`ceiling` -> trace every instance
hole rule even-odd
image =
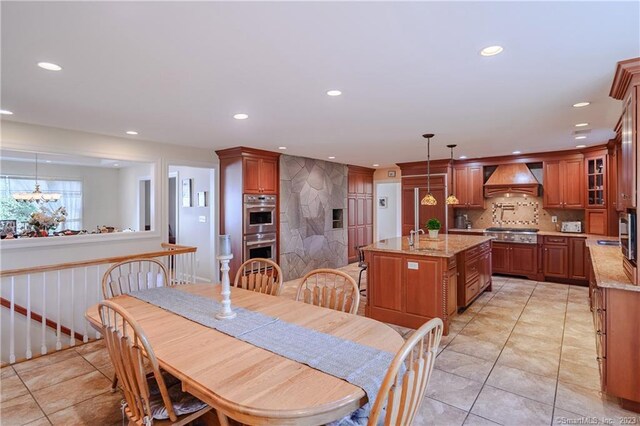
[[[422,133],[433,132],[432,158],[448,158],[447,143],[459,144],[455,154],[472,157],[573,148],[577,143],[594,144],[609,140],[621,110],[620,102],[607,97],[617,61],[640,56],[640,2],[377,2],[373,3],[223,2],[1,2],[1,107],[15,112],[6,119],[131,138],[140,139],[216,149],[242,145],[277,151],[279,146],[287,146],[285,153],[323,159],[334,155],[337,162],[367,166],[425,159],[426,151]],[[572,133],[577,122],[589,122],[591,131],[585,140],[576,142]],[[481,48],[497,44],[504,46],[504,53],[491,57],[479,56]],[[61,72],[45,71],[35,66],[40,60],[62,65]],[[572,108],[572,104],[585,100],[592,102],[587,108]],[[236,120],[231,116],[240,112],[249,114],[248,120]],[[326,96],[329,89],[341,89],[343,96]],[[125,136],[125,130],[138,130],[139,136]]]

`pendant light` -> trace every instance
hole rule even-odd
[[[421,201],[421,205],[433,206],[437,205],[437,201],[431,193],[430,188],[430,140],[435,134],[424,134],[423,137],[427,139],[427,194],[423,197]]]
[[[61,197],[61,194],[57,193],[45,193],[41,192],[40,187],[38,183],[38,157],[36,152],[35,157],[35,187],[34,191],[30,192],[22,192],[12,193],[13,199],[19,202],[26,203],[34,202],[38,204],[58,201]]]
[[[455,173],[452,169],[452,189],[449,196],[448,196],[446,200],[446,204],[451,205],[458,205],[459,203],[459,199],[455,196],[453,192],[454,184],[454,177]],[[458,145],[454,144],[447,145],[451,152],[450,163],[453,167],[453,152],[454,148]]]

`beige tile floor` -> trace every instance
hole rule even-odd
[[[493,292],[484,294],[464,313],[454,319],[449,336],[444,337],[433,375],[415,425],[475,425],[479,424],[530,425],[575,424],[581,418],[611,419],[612,424],[621,424],[624,418],[636,418],[640,424],[639,414],[623,411],[617,404],[600,393],[591,315],[589,311],[587,288],[495,277]],[[108,425],[123,424],[120,408],[121,394],[109,392],[113,371],[102,341],[98,341],[1,369],[0,381],[0,424],[5,425]],[[285,284],[283,297],[294,297],[297,280]],[[358,268],[353,264],[343,269],[357,278]],[[405,337],[413,330],[393,326]],[[362,285],[366,287],[366,273]]]

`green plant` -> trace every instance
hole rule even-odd
[[[426,224],[426,228],[429,230],[438,230],[441,228],[441,224],[439,220],[435,218],[432,218],[428,220]]]

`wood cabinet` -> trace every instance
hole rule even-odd
[[[454,192],[460,203],[454,207],[458,208],[484,208],[484,193],[483,188],[484,182],[483,167],[479,165],[467,165],[465,166],[457,166],[453,168],[453,182]]]
[[[278,158],[268,157],[252,156],[243,159],[243,189],[244,193],[253,193],[278,194],[279,183],[278,162]]]
[[[425,177],[402,177],[402,235],[408,235],[411,230],[415,229],[415,221],[414,206],[417,204],[419,208],[418,227],[427,231],[425,226],[427,221],[431,218],[436,218],[442,223],[442,232],[446,232],[448,210],[445,201],[447,196],[446,191],[445,181],[443,176],[434,176],[431,180],[431,192],[438,201],[438,204],[434,206],[426,206],[420,205],[420,201],[427,193],[427,183]],[[416,187],[418,190],[417,198],[415,192]]]
[[[568,245],[553,245],[545,244],[543,248],[543,269],[545,277],[565,278],[569,278],[569,249]]]
[[[608,153],[606,148],[588,153],[585,157],[585,198],[586,202],[585,219],[585,232],[590,234],[599,235],[609,235],[609,219],[608,210],[610,203],[610,186],[609,177],[610,173],[609,166],[610,162]]]
[[[588,254],[585,242],[586,242],[586,238],[571,237],[573,238],[569,238],[569,278],[575,280],[579,280],[587,282],[589,277],[588,258]]]
[[[536,279],[538,267],[538,254],[537,245],[533,244],[508,243],[500,242],[493,242],[491,252],[491,263],[493,272],[514,275],[525,276],[531,279]]]
[[[609,235],[609,224],[608,213],[607,209],[601,209],[593,210],[589,209],[585,211],[585,232],[589,234],[598,235]]]
[[[624,106],[621,120],[622,132],[621,131],[622,139],[620,155],[618,189],[619,187],[618,201],[621,205],[622,212],[628,208],[635,208],[636,204],[637,154],[637,145],[638,95],[639,87],[633,87],[624,102]]]
[[[572,208],[581,209],[585,207],[584,197],[584,161],[582,155],[576,155],[575,158],[559,160],[550,160],[544,161],[543,192],[543,204],[545,208],[568,209]]]
[[[491,242],[485,242],[480,245],[460,253],[457,255],[458,275],[457,289],[458,307],[463,308],[468,306],[483,292],[491,287]]]
[[[355,166],[348,166],[347,193],[347,223],[348,245],[348,262],[354,262],[358,260],[358,247],[368,245],[373,242],[373,174],[375,170],[367,168]]]
[[[544,236],[543,241],[543,273],[546,278],[555,278],[565,280],[571,280],[582,281],[586,285],[588,279],[587,254],[585,244],[585,237],[553,236]]]

